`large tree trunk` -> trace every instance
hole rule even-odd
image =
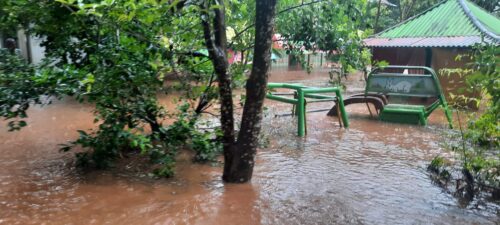
[[[262,109],[265,97],[271,59],[272,36],[274,29],[274,21],[276,4],[277,0],[256,0],[256,26],[254,54],[252,69],[250,76],[246,84],[246,101],[244,107],[241,126],[237,142],[229,151],[225,156],[225,160],[223,180],[227,182],[233,182],[237,183],[246,182],[250,180],[252,176],[255,157],[261,125],[262,115]]]
[[[210,23],[208,11],[210,7],[209,1],[206,1],[205,7],[206,11],[202,14],[202,24],[203,26],[205,43],[209,52],[209,56],[213,64],[219,87],[219,92],[221,107],[221,128],[223,132],[223,137],[224,155],[225,159],[228,158],[231,151],[234,147],[235,141],[234,128],[233,105],[231,83],[231,79],[228,73],[227,48],[227,43],[225,22],[224,1],[219,1],[218,5],[219,7],[214,9],[215,16],[212,22],[213,28]]]

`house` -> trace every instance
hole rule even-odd
[[[497,45],[500,43],[500,19],[490,14],[486,11],[468,0],[445,0],[422,13],[364,40],[366,46],[372,49],[372,61],[385,61],[393,65],[403,65],[426,66],[433,68],[439,75],[443,68],[464,68],[468,62],[465,58],[457,61],[457,56],[468,53],[474,45],[483,41]],[[440,80],[445,91],[453,91],[464,85],[462,80],[456,74],[449,77],[440,75]]]
[[[44,39],[39,37],[27,35],[23,30],[18,30],[16,34],[16,31],[14,36],[2,35],[0,32],[0,48],[5,48],[5,40],[9,38],[15,39],[20,53],[27,61],[31,63],[36,64],[40,63],[45,56],[45,48],[41,44]]]

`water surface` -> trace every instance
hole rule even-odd
[[[76,129],[89,129],[93,127],[92,105],[81,105],[67,99],[46,107],[30,109],[28,127],[19,132],[9,133],[1,123],[0,135],[0,224],[288,224],[499,224],[499,207],[488,203],[464,207],[456,199],[432,183],[425,168],[433,157],[444,152],[441,135],[446,129],[446,122],[441,111],[432,116],[428,127],[382,123],[370,118],[364,105],[347,106],[351,127],[347,129],[339,128],[337,118],[331,118],[322,113],[312,113],[307,115],[308,133],[306,138],[296,137],[296,120],[290,117],[274,117],[290,111],[289,105],[268,101],[263,131],[269,139],[269,147],[259,150],[253,179],[251,183],[239,185],[221,183],[221,168],[205,165],[191,164],[189,153],[182,153],[177,164],[177,174],[175,178],[154,180],[135,170],[134,162],[123,162],[120,167],[107,171],[80,172],[73,167],[73,153],[58,153],[58,144],[77,138]],[[271,81],[290,81],[311,84],[324,85],[328,75],[320,72],[310,75],[298,72],[283,72],[272,75]],[[358,78],[352,78],[351,90],[356,90],[361,86]],[[175,106],[170,98],[161,101],[168,109]],[[323,103],[309,108],[329,108],[330,103]]]

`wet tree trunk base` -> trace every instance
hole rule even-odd
[[[236,145],[234,145],[230,147],[230,149],[224,156],[225,163],[224,164],[224,169],[222,178],[224,182],[233,183],[244,183],[250,181],[253,173],[253,168],[254,164],[253,161],[253,157],[246,157],[241,153],[248,152],[250,150],[240,148]]]

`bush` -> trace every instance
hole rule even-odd
[[[35,73],[34,67],[30,65],[22,58],[19,55],[11,53],[6,49],[0,49],[0,116],[1,116],[8,120],[9,131],[18,130],[27,125],[23,119],[27,117],[26,111],[32,101],[39,102],[40,100],[39,96],[40,94],[35,81],[33,78]]]
[[[486,111],[486,112],[476,119],[473,119],[469,121],[468,129],[465,133],[465,137],[471,140],[475,143],[481,146],[486,146],[490,145],[493,147],[500,147],[500,121],[499,112],[495,112],[491,109]]]
[[[474,47],[469,55],[461,56],[456,58],[467,57],[473,60],[468,64],[468,68],[462,69],[447,69],[443,71],[447,74],[456,73],[465,78],[467,86],[464,91],[470,92],[477,91],[481,93],[479,98],[470,98],[463,95],[451,96],[457,104],[453,106],[457,109],[462,108],[462,103],[468,103],[475,102],[479,108],[481,102],[485,102],[485,111],[474,113],[468,119],[465,129],[462,123],[459,110],[456,111],[459,124],[460,132],[458,136],[452,138],[453,144],[451,148],[457,152],[461,158],[460,168],[443,169],[444,158],[436,157],[429,166],[429,170],[441,177],[449,177],[450,173],[445,171],[452,171],[453,178],[456,182],[455,193],[463,193],[465,189],[470,198],[477,192],[487,190],[492,193],[500,193],[500,150],[499,152],[500,127],[500,47],[488,44],[479,44]]]

